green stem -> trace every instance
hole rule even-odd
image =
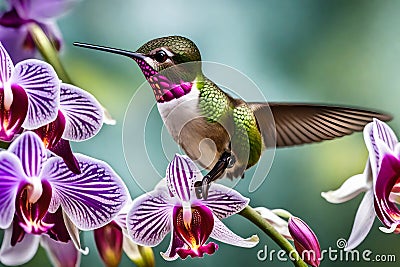
[[[41,27],[35,23],[31,23],[29,26],[29,31],[33,39],[38,50],[46,61],[53,66],[58,76],[63,82],[73,84],[71,79],[67,73],[61,62],[59,58],[57,49],[55,48],[53,44],[46,35],[43,31]]]
[[[296,267],[307,267],[308,265],[299,257],[297,252],[286,238],[285,238],[266,220],[250,206],[246,206],[239,214],[247,219],[256,225],[284,250],[285,250],[287,254],[291,256],[290,259]]]

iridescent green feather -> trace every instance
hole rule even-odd
[[[242,105],[235,107],[233,111],[233,117],[235,129],[234,135],[231,140],[232,144],[232,150],[235,150],[236,156],[243,160],[248,158],[247,169],[257,163],[261,155],[262,150],[262,146],[261,135],[258,129],[256,120],[252,111],[246,104],[242,104]]]

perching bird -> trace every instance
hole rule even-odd
[[[385,121],[392,119],[390,115],[363,109],[336,106],[311,104],[246,102],[242,99],[234,98],[222,90],[212,81],[205,76],[202,71],[200,52],[195,43],[185,37],[177,36],[169,36],[152,40],[146,43],[135,52],[77,42],[73,45],[124,55],[136,61],[153,90],[156,99],[159,112],[169,132],[189,157],[211,171],[202,180],[196,183],[198,197],[207,198],[208,189],[211,182],[225,175],[231,178],[242,177],[245,170],[256,164],[259,160],[263,150],[269,147],[283,147],[323,141],[350,134],[355,131],[361,131],[365,125],[375,118]],[[270,115],[272,111],[273,121]]]

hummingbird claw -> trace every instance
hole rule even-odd
[[[207,175],[203,178],[202,183],[202,196],[204,200],[206,200],[208,196],[208,192],[210,187],[211,180],[209,175]]]
[[[199,199],[203,198],[202,189],[202,181],[196,181],[194,184],[195,192],[198,199]]]
[[[227,162],[227,167],[225,168],[232,168],[236,162],[236,159],[234,155],[232,154],[228,157]]]

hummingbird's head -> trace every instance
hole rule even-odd
[[[166,102],[185,95],[191,91],[192,85],[196,78],[202,76],[201,63],[201,55],[196,45],[190,39],[180,36],[168,36],[151,40],[144,44],[135,52],[94,45],[78,43],[74,43],[74,45],[118,54],[130,57],[135,60],[144,75],[151,86],[158,102]]]

